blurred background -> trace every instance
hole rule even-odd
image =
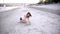
[[[10,0],[0,0],[0,7],[5,6],[12,6],[10,5],[14,6],[12,5],[18,5],[22,4],[23,5],[27,5],[32,4],[30,5],[39,4],[51,4],[56,3],[60,3],[60,0],[12,0],[14,1]]]

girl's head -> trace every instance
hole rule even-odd
[[[31,16],[31,13],[29,12],[28,11],[27,15]]]

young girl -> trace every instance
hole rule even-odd
[[[29,23],[29,18],[32,16],[30,12],[28,12],[25,16],[24,14],[24,18],[23,20],[21,16],[20,18],[20,22],[25,23],[25,24]]]

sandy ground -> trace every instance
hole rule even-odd
[[[31,8],[24,7],[23,9],[18,8],[20,9],[11,10],[4,12],[0,12],[0,34],[60,34],[60,16],[56,14],[48,12],[46,12],[38,10]],[[33,15],[32,16],[29,21],[31,22],[29,23],[31,24],[27,25],[20,23],[20,22],[19,18],[27,13],[28,12],[29,12]]]

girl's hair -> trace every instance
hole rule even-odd
[[[29,12],[28,11],[27,16],[29,14],[31,17],[31,13]]]

